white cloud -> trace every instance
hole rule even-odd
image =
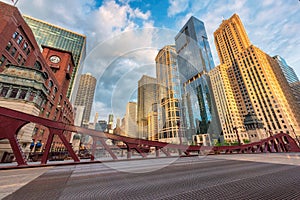
[[[189,2],[190,1],[184,0],[169,0],[170,5],[168,9],[168,16],[170,17],[183,12],[188,8]]]
[[[148,20],[151,15],[151,12],[149,11],[145,12],[147,13],[140,12],[142,11],[138,8],[137,8],[133,10],[133,13],[135,17],[145,20]]]

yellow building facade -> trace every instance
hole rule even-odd
[[[239,113],[236,113],[234,107],[229,107],[229,111],[224,112],[224,110],[218,108],[219,115],[226,115],[226,112],[235,113],[234,118],[242,118],[249,113],[254,114],[263,122],[265,130],[274,134],[282,132],[288,133],[293,137],[300,136],[299,124],[300,120],[299,109],[296,104],[296,101],[286,80],[277,62],[267,54],[258,48],[251,44],[241,21],[238,15],[234,14],[230,19],[224,21],[214,33],[215,44],[221,64],[218,68],[223,77],[228,76],[228,81],[224,78],[223,83],[225,88],[230,84],[233,96],[229,96],[219,100],[223,105],[233,100]],[[222,124],[223,132],[224,128]]]

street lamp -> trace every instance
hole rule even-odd
[[[236,133],[239,146],[241,145],[240,136],[239,138],[238,129],[237,127],[233,127],[233,129],[235,132]]]
[[[295,138],[298,143],[299,146],[300,144],[300,143],[299,139],[298,139],[294,129],[292,125],[290,125],[295,136]]]

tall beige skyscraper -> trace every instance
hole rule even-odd
[[[152,112],[153,104],[156,104],[157,100],[157,81],[155,78],[145,75],[143,75],[141,79],[138,82],[138,111],[137,115],[138,131],[139,138],[142,138],[147,139],[148,137],[148,123],[147,116],[148,118],[148,113]]]
[[[234,127],[244,129],[240,119],[245,117],[248,113],[254,114],[258,119],[262,121],[266,130],[275,133],[286,132],[291,134],[294,138],[296,133],[300,137],[300,131],[299,127],[300,119],[300,112],[296,105],[296,101],[286,80],[277,62],[267,54],[258,48],[251,44],[241,21],[238,15],[234,14],[230,19],[224,20],[217,30],[214,32],[214,36],[216,47],[220,61],[219,74],[225,74],[219,77],[227,91],[233,90],[231,94],[226,97],[221,97],[221,94],[217,97],[219,101],[218,110],[221,116],[226,116],[227,112],[234,114],[234,124],[231,125],[224,136],[226,141],[232,138],[234,131]],[[229,128],[222,124],[223,132]],[[228,105],[227,109],[222,109],[223,105]],[[225,80],[228,76],[228,81]],[[215,83],[215,88],[218,86]]]
[[[240,113],[238,109],[237,103],[234,99],[234,92],[230,84],[230,80],[227,73],[226,66],[220,64],[210,71],[209,74],[211,80],[212,88],[214,93],[216,105],[218,110],[220,122],[222,127],[222,132],[226,141],[229,142],[233,142],[237,141],[237,136],[234,130],[235,126],[237,128],[240,138],[242,142],[249,139],[248,135],[243,125],[244,116]]]
[[[89,73],[81,75],[78,89],[75,101],[75,106],[84,106],[84,112],[83,117],[82,126],[87,127],[88,127],[91,111],[92,106],[94,98],[94,94],[96,85],[96,78],[94,77]]]
[[[175,45],[167,45],[160,50],[157,55],[155,59],[156,63],[156,70],[157,82],[159,87],[158,92],[158,132],[159,130],[158,139],[160,141],[172,143],[180,143],[180,134],[178,125],[180,120],[180,115],[179,100],[181,95],[180,90],[180,83],[178,70],[177,65],[177,56],[176,49]]]
[[[126,107],[125,122],[125,132],[126,136],[136,138],[138,138],[137,127],[137,103],[135,102],[128,102]]]

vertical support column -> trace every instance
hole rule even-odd
[[[0,94],[2,92],[3,88],[3,84],[1,82],[0,84]]]
[[[103,138],[100,138],[99,140],[106,150],[107,151],[108,151],[111,156],[113,159],[113,160],[117,160],[118,159],[116,155],[114,154],[110,148],[106,143]]]
[[[23,165],[27,165],[27,163],[25,159],[24,155],[20,146],[17,140],[17,138],[15,134],[8,138],[8,139],[10,143],[12,149],[16,158],[18,165],[19,166]]]
[[[79,158],[78,157],[75,153],[69,142],[68,142],[63,134],[64,130],[57,130],[57,133],[59,137],[63,143],[64,145],[67,149],[71,157],[73,158],[74,162],[80,162]]]
[[[98,139],[94,137],[91,138],[93,139],[92,150],[91,161],[94,161],[95,157],[95,155],[97,144]]]
[[[5,97],[5,98],[9,98],[10,95],[12,91],[12,84],[11,86],[10,84],[9,89]]]
[[[22,165],[27,165],[27,163],[21,147],[20,146],[17,139],[17,134],[20,128],[26,124],[27,122],[15,119],[5,116],[0,116],[0,137],[8,139],[19,166]]]
[[[19,86],[18,91],[15,98],[18,99],[19,99],[21,92],[21,86],[20,88]]]
[[[51,130],[48,131],[50,132],[46,143],[45,150],[42,157],[41,164],[46,164],[48,159],[48,157],[50,150],[54,135],[54,132]]]
[[[160,148],[156,146],[155,149],[156,157],[160,157],[159,156],[160,151],[159,153],[160,149]]]
[[[31,89],[30,87],[27,91],[25,98],[25,101],[29,101],[31,93]]]
[[[127,143],[125,143],[127,147],[127,159],[131,159],[132,151],[130,145]]]

